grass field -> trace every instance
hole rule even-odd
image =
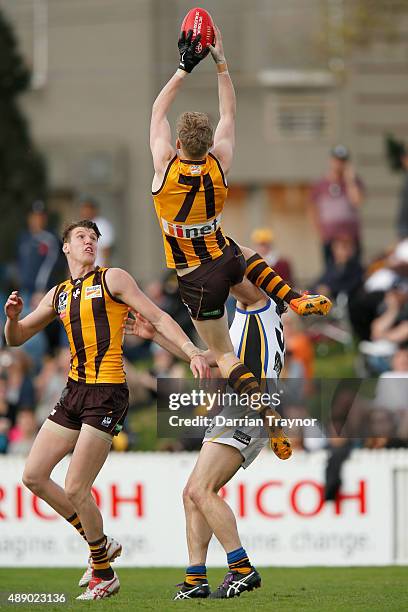
[[[68,604],[31,605],[27,606],[0,605],[1,610],[18,609],[67,611],[90,608],[96,605],[99,610],[131,611],[150,610],[160,612],[183,608],[229,610],[254,610],[335,612],[340,611],[399,611],[408,609],[407,568],[401,567],[369,568],[260,568],[263,583],[262,588],[250,593],[245,593],[238,599],[220,601],[206,600],[171,602],[175,590],[174,585],[182,579],[182,571],[178,569],[118,569],[121,582],[121,590],[118,595],[107,600],[98,602],[78,602],[74,599],[81,592],[76,585],[81,570],[73,569],[0,569],[0,592],[32,592],[65,593],[68,597]],[[216,587],[223,577],[223,571],[219,569],[208,572],[212,588]]]

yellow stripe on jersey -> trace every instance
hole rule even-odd
[[[194,161],[181,160],[177,155],[172,159],[167,168],[161,188],[152,194],[163,238],[167,268],[186,268],[195,266],[220,257],[228,242],[221,229],[221,214],[225,204],[228,190],[221,166],[215,157],[210,152],[204,160]]]
[[[266,340],[264,331],[258,314],[253,315],[254,316],[258,326],[260,339],[261,349],[260,354],[261,366],[262,378],[266,378]]]
[[[250,317],[248,316],[247,315],[244,327],[243,338],[241,345],[241,348],[238,356],[240,360],[244,362],[245,360],[245,353],[247,340],[249,324]]]
[[[64,326],[68,339],[71,352],[71,366],[69,375],[73,380],[93,384],[99,383],[108,384],[117,384],[125,382],[125,375],[123,365],[123,322],[128,312],[128,307],[111,295],[105,281],[106,269],[97,268],[82,278],[75,280],[69,279],[57,287],[54,299],[54,308]]]

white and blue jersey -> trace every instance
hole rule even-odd
[[[285,347],[283,333],[283,327],[279,310],[275,302],[270,299],[267,305],[257,310],[243,310],[237,307],[234,319],[230,328],[230,334],[236,355],[241,359],[258,380],[265,378],[270,379],[278,378],[283,367]]]
[[[230,329],[230,334],[236,355],[240,358],[261,383],[262,388],[262,380],[277,380],[283,367],[285,350],[281,317],[279,309],[274,301],[269,299],[267,305],[257,310],[244,310],[236,308],[235,316]],[[235,447],[239,450],[243,457],[242,467],[247,468],[269,442],[268,434],[263,426],[254,426],[226,427],[222,425],[218,425],[214,419],[207,430],[203,442],[215,442]],[[219,414],[227,419],[244,417],[249,413],[247,408],[240,409],[227,405]],[[273,393],[275,390],[272,382],[272,388],[264,388],[263,391]]]

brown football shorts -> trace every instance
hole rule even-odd
[[[222,255],[216,259],[202,264],[196,269],[189,273],[178,277],[179,288],[182,301],[187,307],[192,319],[196,320],[219,319],[224,315],[224,306],[229,294],[231,287],[242,282],[246,268],[246,264],[244,256],[236,243],[229,238],[230,244],[225,247]]]
[[[89,384],[78,382],[68,378],[68,382],[63,391],[60,399],[48,418],[51,421],[69,429],[80,430],[83,423],[113,436],[117,435],[122,429],[129,405],[129,392],[126,384]]]

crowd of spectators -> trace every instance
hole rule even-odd
[[[405,445],[408,438],[408,422],[406,404],[408,382],[408,231],[404,230],[408,207],[406,180],[402,191],[396,244],[370,262],[365,261],[361,233],[361,210],[365,195],[364,184],[352,166],[349,151],[343,146],[337,146],[330,153],[328,171],[312,190],[310,208],[321,245],[323,266],[322,272],[309,286],[310,291],[328,295],[335,304],[328,323],[332,332],[325,337],[325,321],[319,321],[319,341],[334,344],[345,336],[333,333],[333,328],[349,334],[357,348],[354,377],[376,379],[374,395],[361,388],[339,387],[324,409],[316,408],[316,399],[323,396],[315,380],[316,330],[289,311],[283,317],[287,355],[281,378],[302,381],[290,389],[289,400],[283,407],[285,417],[303,418],[313,413],[318,416],[319,425],[310,431],[299,430],[293,445],[311,451],[329,446],[337,457],[345,457],[354,446],[384,447]],[[68,374],[70,357],[65,334],[57,320],[21,348],[10,349],[0,344],[0,453],[27,453],[39,427],[59,398]],[[35,306],[47,290],[63,277],[66,271],[59,238],[50,230],[46,208],[42,202],[35,202],[26,220],[26,226],[17,243],[15,265],[9,272],[13,287],[18,287],[24,300],[26,312]],[[157,395],[157,378],[184,378],[188,369],[167,352],[146,340],[130,337],[125,342],[126,367],[133,413],[155,403]],[[187,311],[180,299],[175,271],[169,271],[143,288],[148,296],[179,323],[189,336],[194,338],[194,329]],[[252,245],[281,276],[296,287],[295,264],[280,251],[270,227],[255,229],[251,236]],[[87,195],[80,203],[79,212],[82,217],[94,219],[102,230],[98,265],[109,265],[114,251],[114,232],[111,223],[101,216],[97,202]],[[138,449],[139,439],[128,420],[123,432],[115,441],[114,450]],[[0,292],[3,304],[7,294],[7,283],[3,282]],[[234,310],[234,302],[230,300],[227,307],[232,318]],[[0,329],[4,322],[4,312],[0,309]],[[408,178],[408,153],[404,159]]]

